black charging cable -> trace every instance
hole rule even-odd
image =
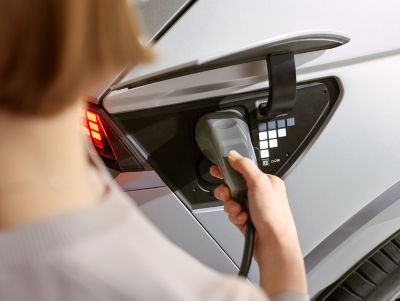
[[[254,250],[255,232],[255,229],[252,220],[249,218],[246,225],[245,241],[244,246],[243,252],[242,259],[238,275],[243,277],[247,277],[251,264],[253,254]]]
[[[245,240],[244,245],[242,259],[240,266],[238,275],[243,277],[247,277],[251,264],[254,250],[255,236],[255,230],[254,225],[250,216],[250,213],[248,204],[247,199],[245,203],[246,205],[245,207],[248,214],[248,220],[246,224]]]

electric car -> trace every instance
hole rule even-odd
[[[158,59],[153,63],[126,70],[88,98],[90,105],[85,115],[87,131],[96,149],[114,176],[115,180],[138,205],[146,216],[172,241],[205,264],[224,273],[237,273],[242,254],[243,238],[227,218],[220,203],[213,198],[212,191],[220,182],[209,175],[210,162],[201,152],[194,137],[197,120],[204,114],[223,110],[239,110],[247,123],[259,166],[264,172],[278,175],[284,179],[298,230],[305,261],[311,297],[316,300],[396,300],[400,286],[400,123],[400,25],[398,1],[330,1],[204,0],[198,1],[182,0],[166,1],[148,0],[134,3],[148,37],[142,39],[153,44]],[[257,265],[253,262],[249,275],[251,281],[258,282]]]

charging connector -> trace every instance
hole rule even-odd
[[[210,113],[202,116],[197,123],[195,131],[195,137],[198,145],[203,154],[213,163],[218,166],[224,178],[225,182],[231,191],[232,197],[236,202],[240,203],[244,210],[248,211],[247,192],[247,186],[242,176],[229,165],[228,158],[228,152],[234,150],[258,164],[251,141],[249,129],[241,113],[237,110],[232,109]],[[243,255],[239,271],[240,276],[246,277],[250,267],[253,253],[255,230],[249,214],[249,218],[247,225]]]

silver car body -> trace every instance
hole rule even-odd
[[[332,1],[202,0],[194,3],[163,35],[153,46],[158,56],[155,63],[138,67],[127,73],[111,86],[111,91],[102,95],[102,105],[110,115],[148,108],[158,109],[163,106],[208,98],[217,95],[232,95],[269,86],[265,61],[251,62],[128,88],[126,85],[175,69],[191,66],[197,62],[243,49],[304,34],[325,33],[338,33],[350,38],[351,42],[334,49],[295,55],[298,82],[327,77],[335,77],[342,87],[339,103],[330,118],[304,153],[284,176],[306,263],[310,294],[314,295],[336,280],[379,244],[400,229],[400,39],[399,2],[394,0],[379,2],[367,0],[347,1]],[[138,204],[151,221],[174,242],[204,263],[222,272],[236,273],[241,257],[243,239],[235,227],[230,224],[221,206],[191,210],[166,186],[154,171],[120,173],[115,179]],[[150,35],[154,35],[190,1],[152,1],[142,2],[143,20],[151,28]],[[257,267],[253,263],[250,275],[251,280],[258,281]]]

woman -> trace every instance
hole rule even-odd
[[[85,91],[123,68],[151,60],[152,52],[139,43],[137,30],[124,0],[39,0],[33,1],[5,0],[0,2],[0,138],[0,157],[3,176],[0,183],[0,300],[257,300],[287,300],[308,300],[304,267],[295,227],[287,199],[284,184],[280,179],[264,174],[249,160],[234,151],[229,154],[230,164],[246,178],[251,215],[257,231],[255,256],[260,268],[261,289],[251,286],[246,280],[220,274],[201,264],[165,239],[114,184],[97,158],[90,158],[80,130],[81,112],[85,105],[82,96]],[[215,190],[216,197],[222,201],[231,221],[243,232],[248,215],[233,201],[226,186],[222,185]],[[219,168],[213,167],[210,173],[220,178]]]

